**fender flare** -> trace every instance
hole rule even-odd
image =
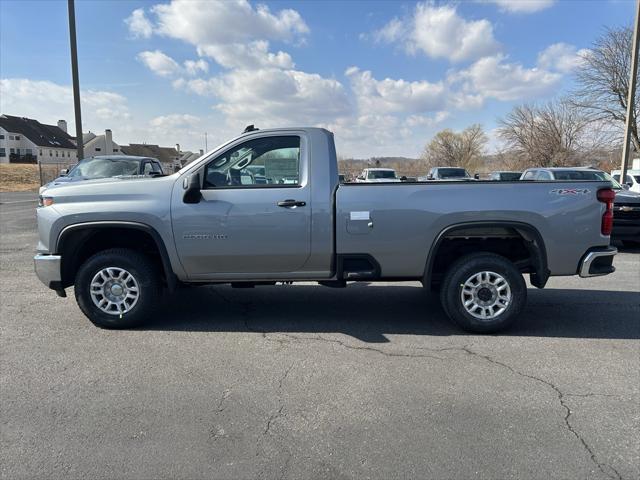
[[[426,285],[430,284],[430,280],[437,252],[447,234],[455,230],[463,228],[484,227],[492,227],[511,228],[517,231],[525,241],[526,247],[533,260],[534,271],[530,272],[530,279],[532,284],[538,288],[544,288],[551,273],[548,268],[546,247],[540,232],[533,226],[527,223],[511,221],[499,221],[495,222],[483,221],[475,222],[463,222],[450,225],[441,230],[430,248],[423,276],[423,281]]]
[[[78,231],[92,229],[107,229],[115,227],[133,229],[143,231],[151,236],[155,243],[160,255],[163,270],[169,291],[172,292],[177,288],[178,280],[173,270],[165,244],[162,238],[155,228],[143,223],[127,221],[97,221],[93,222],[85,222],[69,225],[63,228],[59,234],[56,243],[55,252],[60,253],[64,250],[65,238],[69,238],[67,234]]]

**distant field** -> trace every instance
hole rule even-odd
[[[30,191],[37,190],[40,185],[38,165],[8,164],[0,164],[0,191],[4,192],[11,191]]]
[[[36,191],[40,185],[40,173],[38,165],[28,164],[0,164],[0,192],[23,191]],[[49,165],[42,165],[42,176],[45,183],[56,177],[62,167],[56,163]]]

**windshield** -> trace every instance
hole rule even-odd
[[[554,172],[555,180],[587,180],[608,181],[612,183],[614,189],[620,190],[622,188],[620,184],[606,172],[595,170],[568,170],[566,171],[558,171]]]
[[[69,171],[67,176],[73,178],[79,178],[79,177],[92,179],[99,178],[105,178],[119,176],[126,176],[139,175],[139,160],[120,158],[90,158],[81,161]]]
[[[470,176],[466,170],[461,168],[439,168],[438,171],[438,176],[441,178],[469,178]]]
[[[631,184],[633,183],[633,179],[635,179],[636,183],[640,183],[640,175],[627,175],[626,180],[627,178],[627,182],[625,183]],[[618,183],[620,180],[620,174],[617,174],[613,175],[613,177]]]
[[[395,171],[391,170],[370,170],[368,173],[368,179],[395,179],[396,175]]]
[[[519,180],[521,176],[521,172],[501,172],[499,175],[500,179],[504,181],[514,181]]]

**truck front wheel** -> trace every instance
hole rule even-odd
[[[491,253],[475,253],[459,258],[447,271],[440,292],[441,303],[446,314],[456,323],[465,330],[477,333],[492,333],[508,328],[521,312],[526,303],[527,289],[522,275],[512,262],[504,257]]]
[[[128,249],[109,249],[95,254],[82,264],[77,272],[75,284],[75,297],[82,312],[98,327],[112,329],[132,328],[139,325],[151,316],[160,298],[160,286],[158,280],[158,273],[154,263],[146,256],[136,251]]]

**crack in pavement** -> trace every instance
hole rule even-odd
[[[369,346],[361,346],[351,345],[338,339],[332,339],[319,336],[299,336],[287,333],[279,332],[278,334],[293,340],[293,342],[289,342],[281,339],[274,339],[269,336],[265,337],[269,340],[276,341],[280,343],[294,343],[298,341],[317,341],[336,344],[350,350],[361,350],[368,351],[380,354],[384,356],[391,357],[422,358],[429,358],[439,360],[445,360],[445,358],[434,355],[427,354],[390,352]],[[437,349],[430,350],[436,352],[449,350],[449,348],[441,350]]]
[[[273,422],[278,418],[283,417],[284,404],[282,400],[282,390],[283,384],[285,380],[288,376],[293,367],[292,363],[280,379],[278,384],[277,395],[279,402],[280,406],[277,412],[269,417],[262,435],[266,435],[269,431]]]
[[[507,364],[486,355],[476,352],[467,346],[460,349],[470,355],[479,357],[491,363],[507,369],[514,374],[526,378],[530,379],[545,385],[552,389],[557,396],[561,406],[565,409],[566,413],[564,417],[564,422],[567,428],[580,442],[589,455],[592,461],[605,476],[618,480],[622,480],[622,476],[613,466],[602,463],[597,460],[595,453],[582,436],[574,429],[569,420],[571,416],[572,412],[569,406],[565,403],[564,398],[572,394],[564,394],[556,385],[549,381],[536,376],[524,373],[519,371]],[[608,472],[605,468],[610,469],[613,473]]]
[[[621,474],[611,465],[598,461],[596,454],[581,434],[576,431],[570,421],[572,413],[564,398],[572,396],[577,397],[600,396],[612,397],[616,395],[594,393],[580,394],[563,393],[554,383],[539,377],[522,372],[507,364],[491,357],[471,350],[471,345],[464,346],[448,347],[440,349],[433,349],[422,347],[413,347],[420,350],[427,350],[431,352],[459,351],[482,359],[488,362],[506,369],[516,375],[533,380],[548,387],[555,393],[561,406],[566,411],[563,420],[567,429],[580,443],[594,464],[604,475],[615,480],[622,480]],[[284,336],[287,340],[275,337],[264,330],[257,329],[249,325],[250,316],[252,309],[251,302],[239,302],[243,307],[243,322],[247,330],[256,333],[260,333],[265,340],[280,343],[294,343],[300,341],[315,341],[336,344],[346,349],[372,352],[388,357],[419,358],[429,358],[443,361],[447,358],[429,354],[417,354],[389,352],[384,350],[368,346],[361,346],[351,345],[340,340],[327,338],[320,336],[298,336],[290,333],[278,332],[273,334]],[[268,434],[272,422],[281,416],[284,407],[281,403],[279,410],[268,419],[263,435]],[[284,380],[292,367],[290,367],[281,379],[279,386],[280,391]],[[227,303],[234,303],[218,292],[219,296]]]
[[[226,409],[225,400],[229,397],[231,393],[231,389],[225,389],[222,394],[218,402],[216,409],[216,415],[221,413]],[[213,440],[217,440],[219,438],[224,435],[224,428],[219,425],[215,424],[209,429],[210,436]]]
[[[276,394],[278,399],[279,407],[277,411],[269,416],[261,436],[256,439],[256,457],[259,457],[263,452],[259,445],[261,441],[265,436],[270,435],[271,426],[275,420],[285,416],[284,411],[284,404],[282,394],[283,385],[286,379],[293,368],[294,364],[292,363],[283,374],[279,380]],[[290,462],[291,453],[289,452],[287,459],[281,469],[281,473],[280,478],[284,478]],[[264,471],[264,465],[256,477],[261,478]]]

